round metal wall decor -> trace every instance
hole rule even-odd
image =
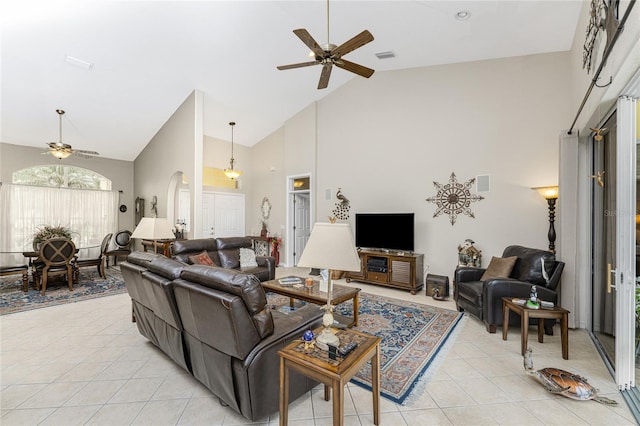
[[[458,182],[455,173],[452,173],[447,184],[443,184],[433,181],[434,185],[437,189],[437,194],[425,200],[436,204],[437,208],[433,215],[434,218],[444,213],[448,215],[451,225],[454,225],[459,214],[464,214],[472,218],[476,218],[470,208],[471,203],[485,198],[476,194],[472,194],[470,188],[475,181],[475,177],[462,184]]]

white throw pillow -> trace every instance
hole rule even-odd
[[[256,255],[254,250],[245,248],[240,248],[240,268],[251,267],[257,267],[258,265],[256,261]]]

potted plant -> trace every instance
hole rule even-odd
[[[53,226],[45,225],[37,229],[37,231],[33,237],[33,247],[35,251],[38,251],[41,243],[49,239],[58,237],[62,237],[66,238],[71,239],[73,235],[73,231],[66,227],[62,226]]]

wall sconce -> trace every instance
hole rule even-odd
[[[537,187],[531,188],[538,192],[542,196],[546,199],[548,203],[549,217],[549,228],[548,233],[549,247],[549,251],[556,253],[555,248],[556,232],[554,227],[555,217],[555,208],[559,190],[558,186],[547,186],[543,187]]]

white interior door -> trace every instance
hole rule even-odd
[[[294,264],[296,264],[304,249],[311,233],[311,220],[310,197],[310,193],[294,193],[294,223],[293,225],[295,246],[294,253]]]
[[[244,194],[218,193],[211,192],[203,192],[203,227],[201,235],[204,237],[224,237],[245,236],[245,199]]]

